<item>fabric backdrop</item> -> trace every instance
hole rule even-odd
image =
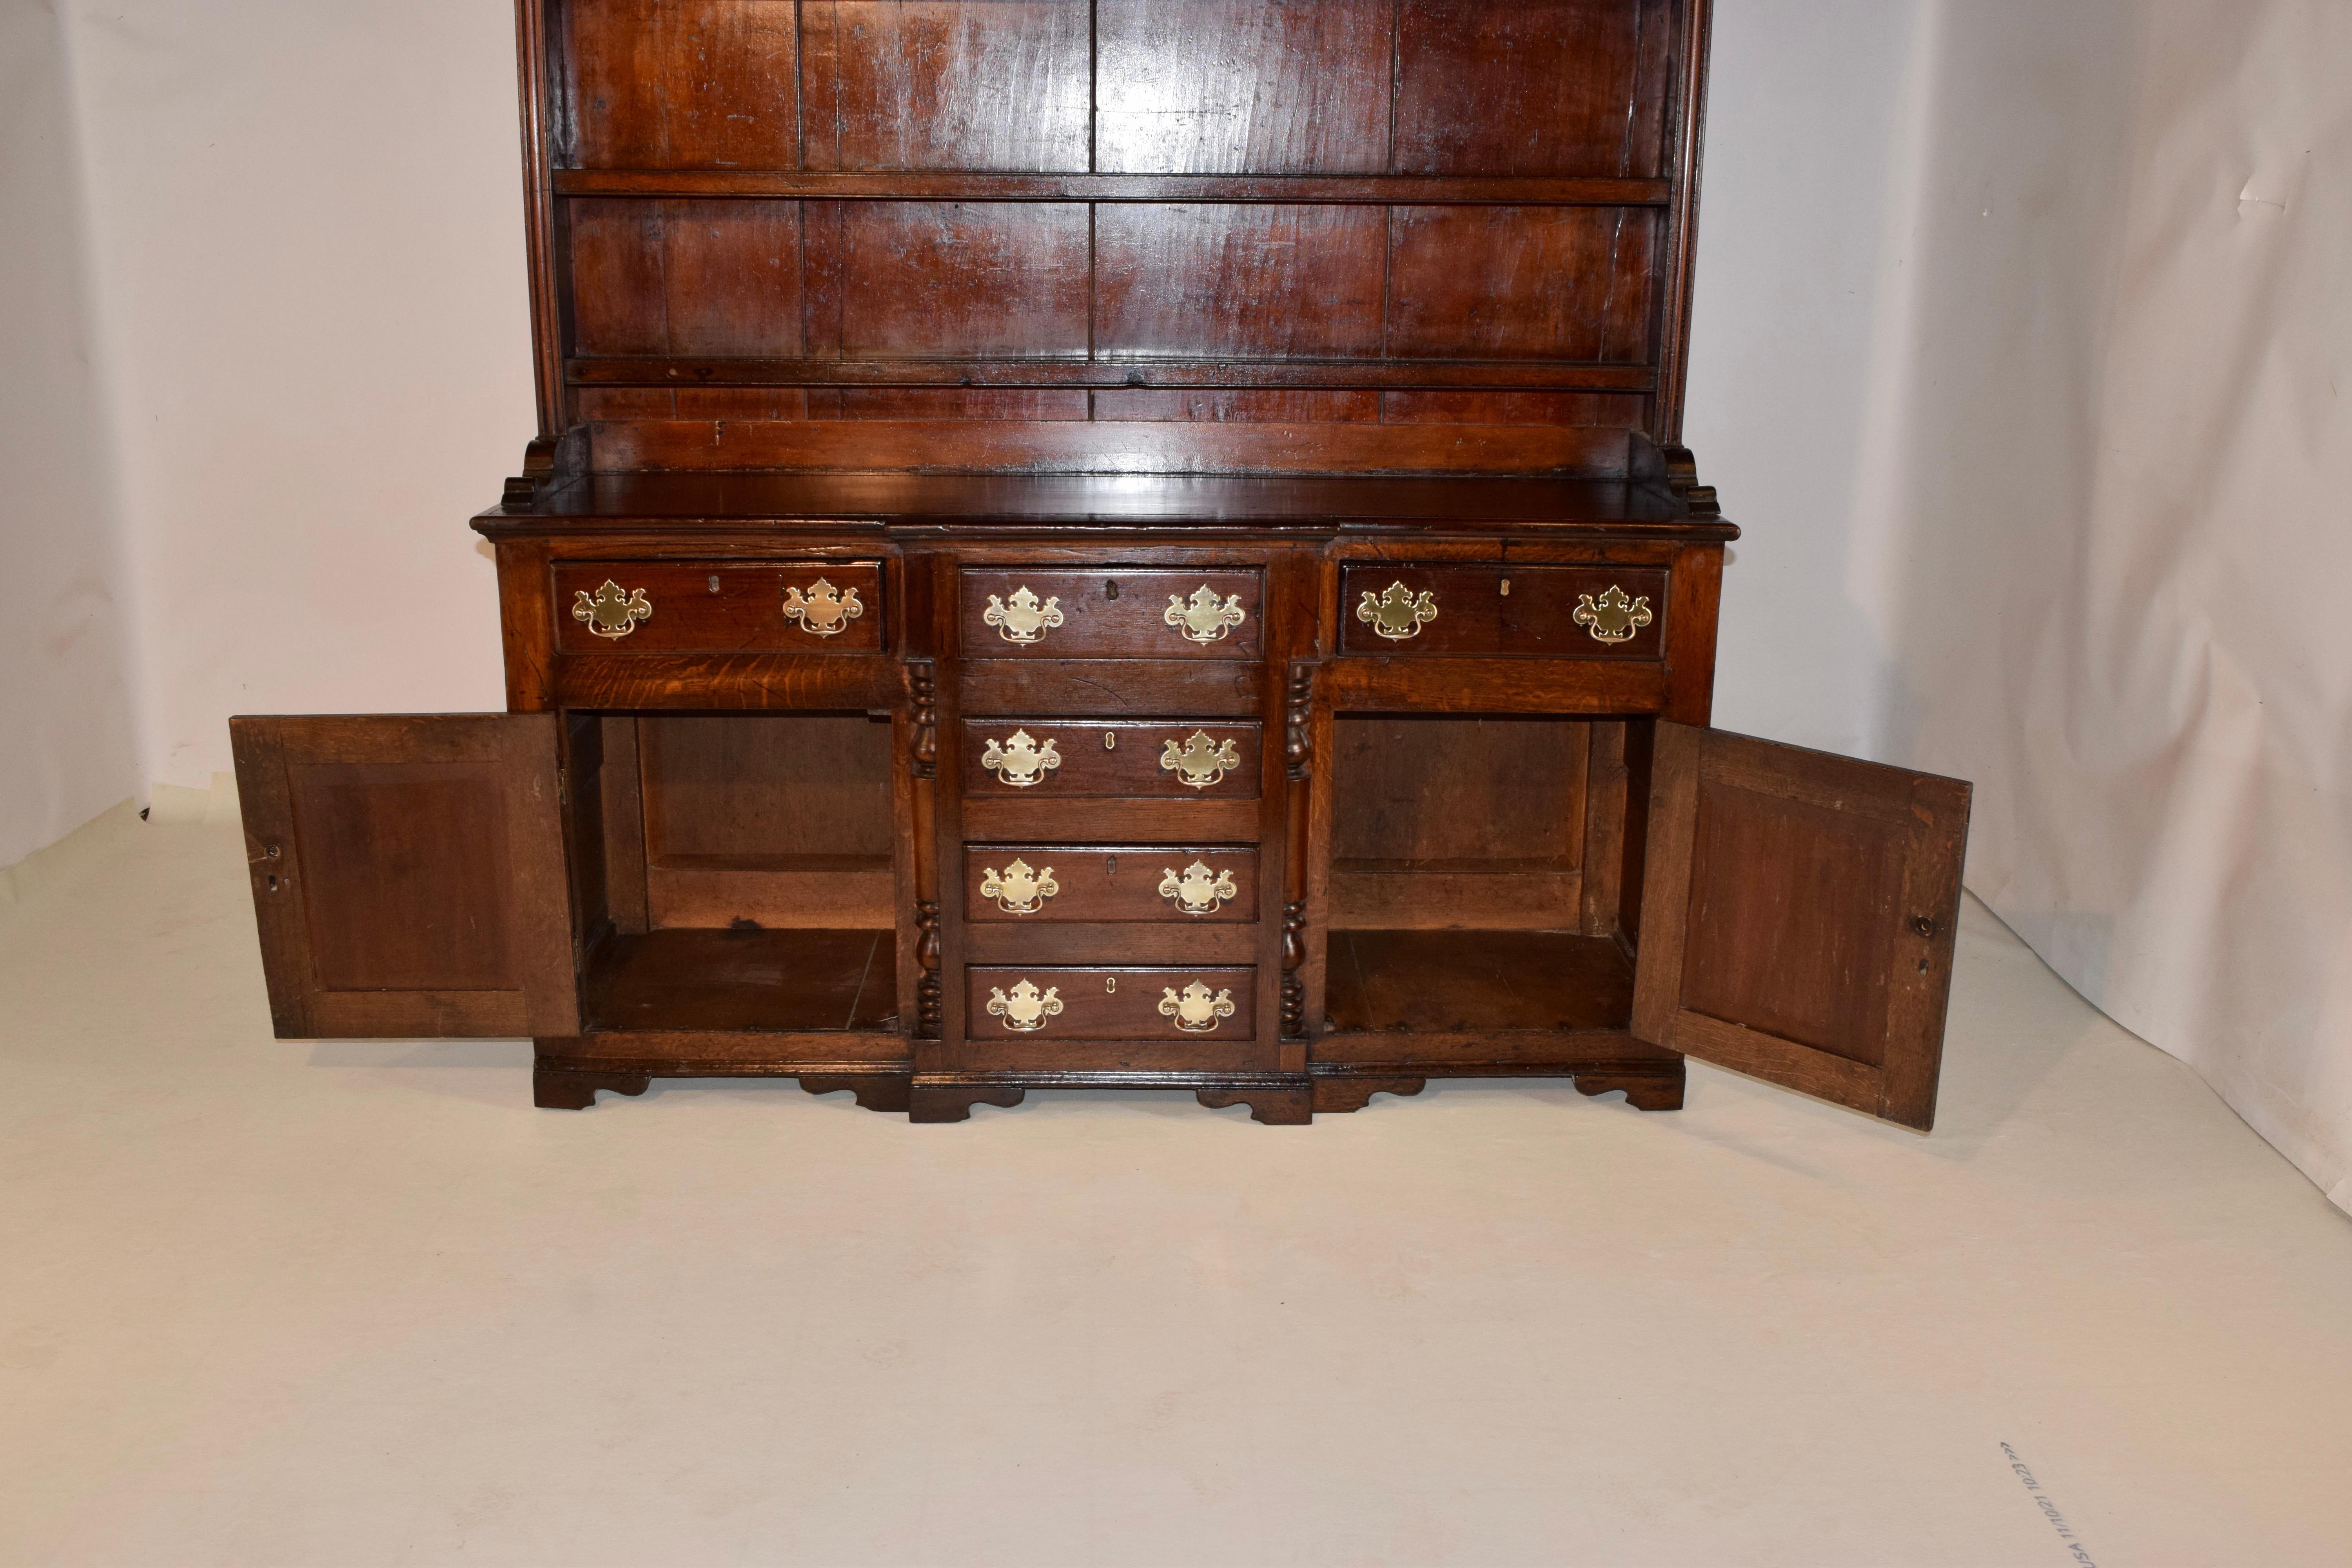
[[[1921,9],[1894,136],[1900,195],[1888,204],[1855,542],[1836,592],[1871,621],[1883,651],[1870,750],[1978,783],[1968,883],[2084,994],[2130,1029],[2187,1061],[2341,1206],[2352,1205],[2352,5],[2335,0],[1944,0]]]
[[[2095,1004],[2196,1069],[2340,1203],[2352,1206],[2352,711],[2345,392],[2352,246],[2352,0],[1719,0],[1693,346],[1690,442],[1746,534],[1727,576],[1717,716],[1725,727],[1948,771],[1979,784],[1969,882]],[[0,863],[14,859],[152,781],[197,785],[226,765],[228,712],[488,709],[500,701],[493,575],[462,521],[513,467],[531,426],[509,15],[498,0],[0,0],[0,349],[13,374],[0,405],[0,569],[11,594],[0,649]]]

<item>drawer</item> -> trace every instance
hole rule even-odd
[[[1255,660],[1262,651],[1263,573],[1251,568],[1192,572],[1108,567],[1089,571],[963,570],[959,602],[960,647],[965,658],[1132,658]]]
[[[881,565],[875,562],[758,563],[615,562],[559,564],[554,570],[558,649],[566,654],[719,652],[754,650],[874,654],[887,645]]]
[[[1255,969],[1247,967],[1160,967],[971,966],[967,969],[966,1037],[974,1041],[1039,1040],[1248,1040],[1255,1037]]]
[[[1260,795],[1261,725],[1255,721],[1071,721],[993,719],[963,721],[961,775],[964,793],[971,796],[1009,795],[1252,799]]]
[[[976,922],[1221,923],[1255,921],[1258,917],[1257,850],[1231,847],[1031,846],[968,846],[965,849],[965,919]]]
[[[1664,646],[1668,574],[1656,568],[1446,564],[1424,566],[1366,563],[1342,568],[1339,645],[1344,654],[1492,656],[1659,660]]]

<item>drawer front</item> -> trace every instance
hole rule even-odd
[[[1257,853],[1254,848],[1231,847],[1065,846],[968,846],[965,850],[966,919],[975,922],[1225,923],[1255,921],[1258,916]]]
[[[1250,1040],[1255,1032],[1255,970],[1248,967],[1156,967],[973,966],[967,969],[966,1037],[974,1041],[1041,1040]]]
[[[1252,721],[1067,721],[1030,719],[964,720],[962,729],[962,786],[967,796],[1096,796],[1253,799],[1260,795],[1261,725]]]
[[[615,562],[559,564],[554,570],[557,647],[566,654],[766,651],[874,654],[887,645],[881,564],[871,562],[761,563]]]
[[[1261,657],[1263,574],[1255,569],[1179,572],[1156,569],[1103,568],[1089,572],[991,569],[961,572],[959,605],[960,645],[965,658],[1149,658],[1253,660]]]
[[[1664,646],[1668,574],[1656,568],[1559,566],[1359,563],[1342,568],[1339,643],[1345,654],[1490,656],[1659,660]]]

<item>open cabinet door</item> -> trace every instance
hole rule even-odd
[[[1970,786],[1960,782],[1660,720],[1656,726],[1635,989],[1634,1034],[1656,1045],[1924,1131],[1933,1120],[1957,928]]]
[[[562,833],[555,714],[234,717],[231,731],[258,928],[275,1028],[279,1037],[538,1037],[577,1035],[579,1016]]]

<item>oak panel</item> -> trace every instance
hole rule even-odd
[[[1389,352],[1398,355],[1491,359],[1541,358],[1636,363],[1647,359],[1649,307],[1646,280],[1624,280],[1615,261],[1622,246],[1643,246],[1654,230],[1654,217],[1621,209],[1416,206],[1394,209],[1387,341]]]
[[[1643,8],[1622,0],[1402,0],[1396,78],[1395,170],[1402,173],[1612,174],[1656,166],[1657,148],[1631,143],[1636,129],[1655,135],[1654,121],[1641,121],[1633,112],[1643,55]]]
[[[1088,0],[803,0],[807,93],[806,163],[811,170],[926,170],[1086,171],[1090,64]]]
[[[573,202],[571,225],[572,278],[577,342],[583,353],[742,356],[794,355],[802,350],[802,221],[799,203],[786,202],[670,201],[634,202],[599,199]]]
[[[1034,357],[1084,357],[1087,348],[1088,245],[1087,208],[1078,205],[892,203],[828,204],[835,223],[827,264],[838,303],[839,352],[854,356],[891,357],[1017,353]],[[812,214],[812,248],[825,232]]]
[[[1349,205],[1106,205],[1097,211],[1097,349],[1105,355],[1186,357],[1223,354],[1257,358],[1335,357],[1377,353],[1381,345],[1384,210]]]
[[[787,169],[798,166],[798,47],[793,0],[569,0],[569,57],[574,69],[572,99],[577,129],[572,153],[587,168],[660,169],[694,167]]]
[[[1100,32],[1095,166],[1101,171],[1146,173],[1379,174],[1386,167],[1389,133],[1393,0],[1320,0],[1308,5],[1276,0],[1103,0],[1097,8]]]

